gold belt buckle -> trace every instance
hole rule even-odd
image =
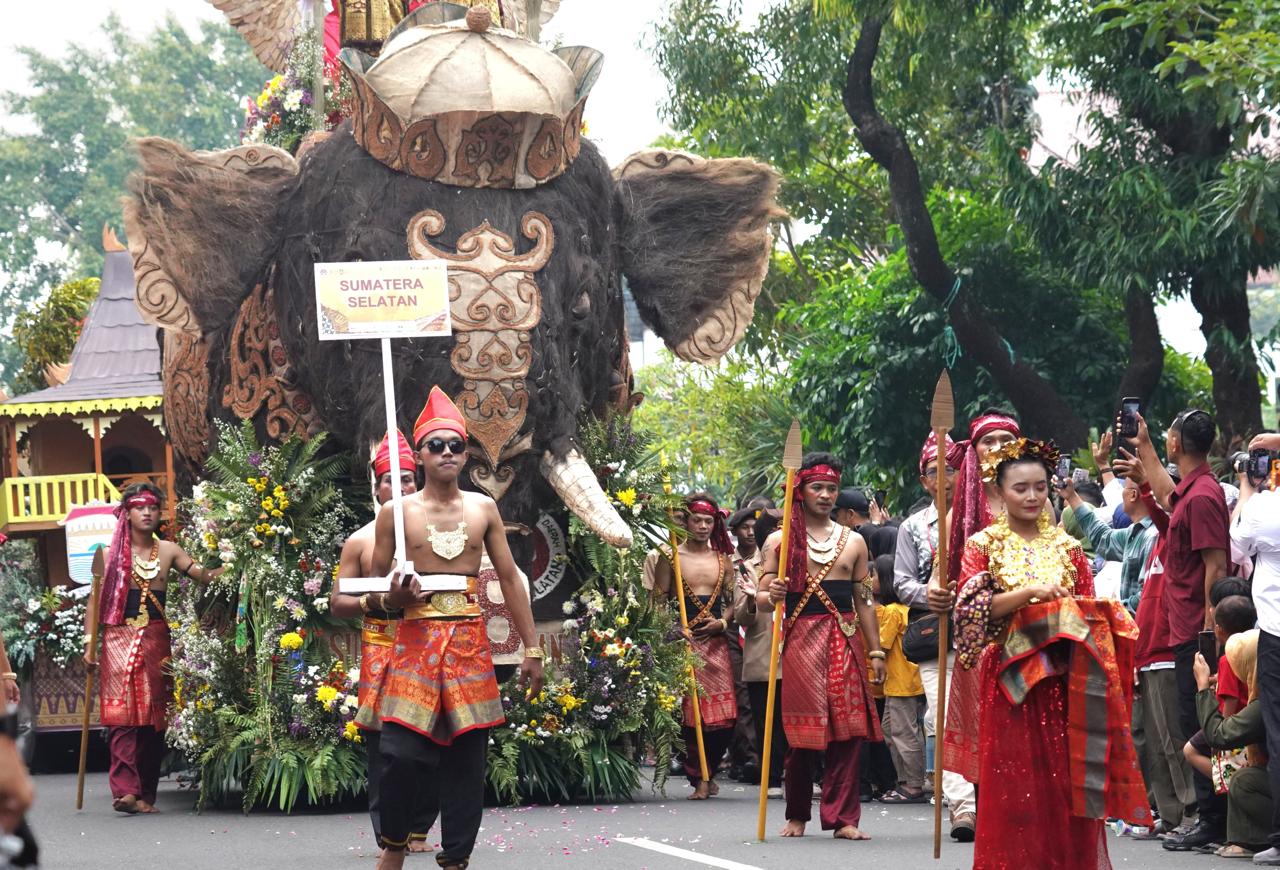
[[[466,610],[468,602],[466,593],[458,591],[444,591],[433,593],[430,598],[430,605],[441,614],[449,616],[459,614]]]
[[[841,631],[847,638],[851,638],[856,634],[857,624],[852,622],[847,622],[842,618],[837,621]]]
[[[126,624],[139,629],[146,627],[150,620],[149,613],[145,605],[140,611],[138,615],[129,618],[125,620]]]

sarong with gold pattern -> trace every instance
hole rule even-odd
[[[781,660],[782,682],[781,715],[785,735],[791,748],[825,750],[829,743],[857,738],[865,738],[877,743],[883,739],[880,720],[867,676],[866,660],[861,639],[846,637],[833,615],[825,614],[799,616],[788,631]]]
[[[163,619],[153,619],[144,627],[140,628],[130,625],[101,625],[102,641],[99,670],[100,722],[107,727],[130,727],[151,726],[162,732],[167,726],[167,709],[172,689],[164,668],[171,655],[169,626]]]
[[[362,619],[360,674],[357,696],[361,710],[369,709],[368,719],[372,724],[360,726],[368,730],[376,730],[381,728],[381,696],[387,668],[390,661],[398,621],[369,615]],[[357,726],[361,718],[357,715]]]
[[[693,638],[690,642],[692,648],[703,661],[695,670],[699,691],[701,722],[704,729],[732,728],[738,715],[733,669],[728,646],[729,640],[724,634],[705,638]],[[687,694],[683,701],[684,723],[691,725],[693,713],[691,699]]]

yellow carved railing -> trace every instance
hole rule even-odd
[[[20,477],[3,480],[3,496],[0,502],[0,528],[15,525],[56,522],[63,519],[73,505],[82,505],[94,501],[113,502],[120,498],[119,492],[106,476],[93,473]]]

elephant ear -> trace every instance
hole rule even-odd
[[[754,304],[767,271],[773,238],[769,223],[786,215],[776,202],[779,178],[773,167],[748,159],[704,159],[679,151],[649,150],[632,155],[614,170],[622,267],[643,319],[681,359],[713,365],[741,338],[754,315]]]
[[[260,279],[281,232],[275,217],[281,198],[297,177],[298,164],[288,152],[270,146],[254,145],[219,151],[193,152],[162,138],[144,138],[134,142],[140,165],[130,177],[124,204],[124,221],[137,284],[136,302],[144,320],[157,326],[199,335],[229,324],[244,297]]]

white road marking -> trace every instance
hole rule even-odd
[[[644,838],[616,837],[614,841],[653,851],[724,870],[763,870],[758,867],[683,849]]]

